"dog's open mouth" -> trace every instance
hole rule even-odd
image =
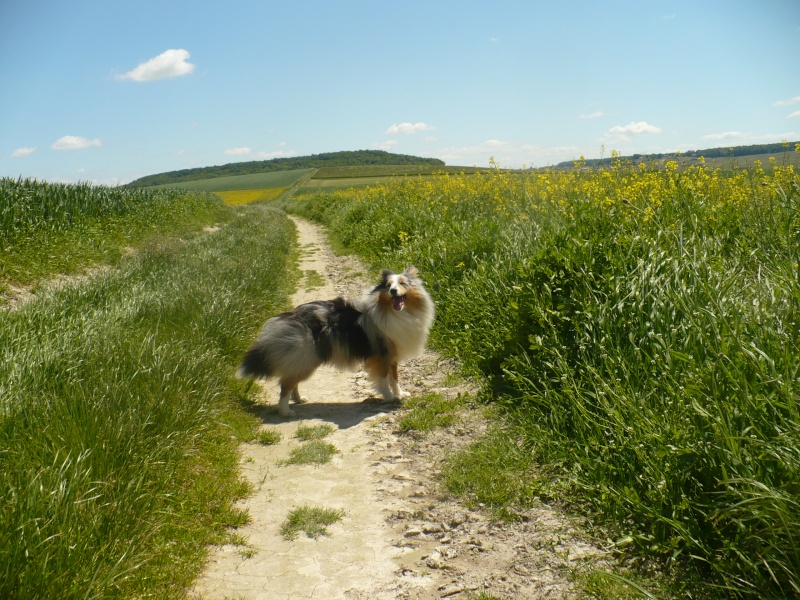
[[[393,306],[394,310],[399,311],[403,310],[405,304],[406,296],[394,296],[392,300],[393,300]]]

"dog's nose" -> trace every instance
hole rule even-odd
[[[391,296],[395,296],[398,295],[398,290],[394,288],[390,288],[390,294]]]

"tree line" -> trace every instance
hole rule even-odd
[[[244,175],[276,171],[312,168],[372,165],[424,165],[445,166],[444,160],[391,153],[379,150],[359,150],[324,153],[306,156],[279,158],[261,161],[251,161],[231,163],[223,165],[179,170],[146,176],[130,182],[127,187],[142,187],[230,176]]]
[[[777,153],[793,150],[797,142],[780,142],[777,143],[727,147],[721,147],[699,150],[692,150],[680,152],[645,154],[635,154],[621,158],[633,160],[637,162],[673,158],[680,156],[689,157],[722,158]],[[615,157],[595,159],[588,159],[584,162],[588,166],[599,166],[611,164]],[[564,161],[556,165],[556,167],[572,167],[574,161]]]

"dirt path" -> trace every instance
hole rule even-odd
[[[253,521],[238,532],[248,545],[215,547],[204,574],[189,595],[206,600],[236,598],[259,600],[332,599],[396,599],[468,598],[484,590],[494,598],[551,598],[574,597],[567,573],[599,560],[600,550],[584,542],[564,518],[545,506],[530,511],[515,525],[496,524],[483,512],[465,509],[453,500],[439,494],[432,478],[446,449],[473,439],[483,426],[479,419],[467,418],[458,426],[424,437],[397,434],[396,422],[402,406],[375,399],[363,373],[344,373],[322,367],[300,390],[307,403],[293,406],[298,417],[287,419],[277,416],[277,385],[264,386],[263,426],[279,430],[283,440],[273,447],[246,443],[242,448],[242,470],[257,492],[243,503]],[[373,279],[353,258],[333,256],[319,227],[296,218],[302,256],[300,268],[307,274],[293,300],[297,304],[316,299],[361,295]],[[401,384],[412,394],[435,391],[451,398],[466,388],[447,384],[448,363],[431,352],[401,367]],[[293,437],[298,425],[331,424],[337,429],[325,439],[340,450],[331,462],[321,466],[277,464],[301,443]],[[329,527],[330,535],[312,539],[304,535],[287,542],[279,531],[289,511],[302,505],[344,510],[344,519]]]

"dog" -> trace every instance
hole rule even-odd
[[[252,346],[248,349],[237,371],[238,377],[254,379],[278,379],[280,385],[279,414],[287,418],[296,414],[289,407],[289,401],[302,402],[297,386],[308,378],[324,363],[343,370],[356,370],[363,364],[377,392],[387,401],[396,400],[410,395],[400,387],[398,376],[398,362],[419,356],[423,353],[435,313],[434,303],[425,289],[416,268],[410,265],[403,273],[397,274],[387,269],[381,270],[381,282],[359,300],[351,301],[340,297],[332,300],[310,302],[268,319]]]

